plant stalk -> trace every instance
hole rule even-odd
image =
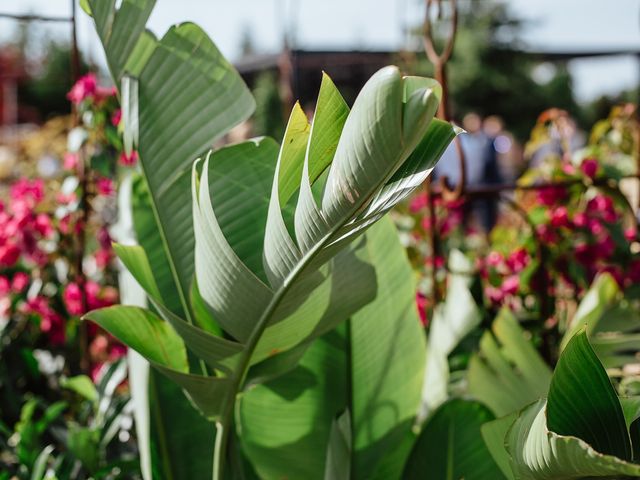
[[[224,421],[216,421],[216,434],[213,459],[213,480],[223,480],[224,470],[224,458],[227,447],[228,439],[228,433],[229,425],[222,422]]]

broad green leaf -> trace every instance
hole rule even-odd
[[[640,476],[640,465],[629,463],[618,458],[598,452],[584,441],[574,436],[562,436],[550,431],[546,425],[546,402],[542,400],[523,409],[506,438],[507,450],[512,459],[511,465],[516,479],[523,480],[563,480],[589,478],[604,478],[612,480],[627,476],[634,477]],[[577,377],[575,381],[584,381]]]
[[[133,224],[135,235],[133,240],[141,246],[147,255],[151,270],[159,291],[162,292],[163,303],[168,309],[177,314],[184,316],[181,298],[176,288],[171,267],[157,223],[153,210],[153,205],[147,184],[141,175],[137,174],[133,176],[132,195],[132,210]]]
[[[495,458],[503,465],[507,454],[514,478],[525,480],[556,480],[586,478],[600,478],[615,479],[628,476],[640,477],[640,465],[630,463],[632,452],[629,430],[639,412],[637,399],[625,399],[622,406],[603,368],[589,343],[584,329],[568,343],[561,356],[553,376],[547,400],[540,400],[521,410],[511,428],[507,429],[509,417],[485,426],[485,437]],[[498,451],[500,434],[504,435],[505,452]]]
[[[70,378],[63,378],[60,383],[62,387],[73,391],[80,395],[91,402],[94,402],[98,400],[98,393],[92,380],[87,375],[80,375]]]
[[[66,445],[69,450],[82,464],[89,472],[95,472],[99,465],[100,457],[99,446],[98,448],[100,432],[95,429],[75,425],[71,425],[68,432]]]
[[[128,349],[128,374],[140,460],[140,469],[144,480],[161,479],[175,480],[183,478],[210,478],[212,469],[210,454],[214,441],[215,427],[209,422],[203,421],[202,415],[196,410],[179,386],[155,370],[151,369],[148,362],[133,349]],[[132,186],[130,175],[120,185],[118,196],[119,223],[116,238],[120,241],[130,242],[135,240],[133,221],[134,217],[137,236],[145,239],[145,246],[157,239],[157,250],[152,250],[152,254],[159,254],[163,260],[154,264],[168,266],[150,206],[138,201],[149,197],[144,182],[140,177]],[[119,278],[120,282],[121,302],[126,305],[147,306],[148,302],[147,294],[129,271],[121,271]],[[127,263],[142,263],[142,269],[137,276],[146,276],[145,285],[154,293],[153,285],[159,277],[153,278],[149,276],[148,260],[143,249],[134,249],[137,255],[144,257],[138,261],[135,257]],[[177,295],[170,296],[165,288],[163,298],[167,305],[172,297],[180,311],[180,301]],[[134,189],[144,187],[145,196],[132,194]],[[167,279],[172,286],[171,272],[167,271]],[[115,248],[122,256],[126,255],[119,246]]]
[[[254,108],[254,103],[247,88],[231,65],[227,62],[202,30],[194,24],[183,24],[171,28],[159,42],[139,77],[139,103],[140,139],[139,150],[142,168],[150,190],[154,208],[177,286],[185,305],[194,272],[192,220],[189,213],[188,190],[183,172],[199,154],[238,123],[248,117]]]
[[[628,363],[637,363],[637,353],[640,349],[640,315],[635,307],[622,297],[620,289],[612,275],[605,273],[598,276],[583,299],[562,340],[561,348],[564,348],[572,336],[583,328],[588,332],[590,343],[601,361],[606,368],[621,368]]]
[[[365,85],[349,115],[331,81],[325,81],[316,117],[319,129],[314,136],[299,108],[294,110],[280,152],[273,158],[268,142],[255,141],[256,151],[237,156],[239,181],[234,183],[228,158],[240,150],[224,149],[208,154],[204,163],[194,163],[191,185],[193,218],[187,214],[185,169],[195,157],[250,114],[254,103],[240,78],[198,26],[190,24],[175,25],[159,41],[145,33],[141,15],[131,15],[133,35],[115,45],[112,32],[133,0],[125,0],[120,10],[114,10],[115,2],[92,2],[91,7],[114,77],[119,81],[123,64],[129,72],[124,81],[127,143],[138,149],[165,257],[149,258],[150,271],[164,280],[156,283],[161,295],[177,290],[181,309],[155,298],[154,305],[191,351],[219,371],[219,376],[207,377],[157,364],[153,365],[182,385],[206,416],[220,420],[220,431],[229,432],[231,408],[247,377],[248,367],[307,344],[329,331],[375,298],[384,283],[369,262],[369,238],[358,237],[425,178],[456,132],[451,126],[433,121],[441,90],[433,80],[402,76],[395,66],[382,69]],[[188,301],[194,273],[201,297],[217,323],[235,340],[224,343],[193,325],[193,310]],[[390,446],[397,425],[408,428],[414,412],[407,412],[412,395],[399,402],[398,411],[392,419],[373,417],[371,439]],[[256,162],[248,158],[260,151],[270,171],[271,193],[261,194],[265,181],[245,175]],[[294,214],[307,187],[322,199],[314,215]],[[230,356],[222,348],[242,345],[237,364],[220,362]],[[153,357],[157,352],[132,335],[136,348]],[[211,186],[217,174],[226,186],[221,194]],[[295,236],[296,229],[313,233],[305,244]],[[359,443],[356,424],[353,442],[358,446],[355,455],[369,447]],[[151,0],[135,0],[143,12],[152,7]],[[115,322],[109,326],[124,334],[133,333]],[[146,265],[139,277],[149,285]],[[221,478],[221,462],[217,460],[215,478]],[[243,235],[252,227],[257,231],[245,240]],[[267,214],[256,215],[267,203]],[[165,281],[169,270],[173,284]],[[148,239],[139,239],[144,250]],[[396,438],[406,438],[401,430]]]
[[[333,331],[313,343],[302,358],[298,366],[288,373],[275,379],[249,389],[240,397],[237,414],[239,431],[243,449],[259,475],[263,479],[297,478],[312,479],[322,479],[325,466],[326,452],[333,421],[342,413],[346,404],[346,387],[344,380],[346,366],[343,337],[339,331]]]
[[[424,426],[414,446],[405,468],[402,478],[407,480],[431,478],[436,479],[458,479],[473,480],[500,479],[505,478],[489,452],[481,436],[481,426],[494,419],[493,414],[481,403],[455,399],[445,403],[437,409]]]
[[[188,368],[185,348],[182,340],[168,324],[149,311],[138,307],[126,306],[114,306],[92,311],[84,316],[85,318],[94,322],[124,343],[155,363],[182,372],[186,372]]]
[[[174,314],[164,306],[159,290],[152,275],[147,257],[143,249],[138,246],[127,246],[115,244],[114,248],[119,258],[143,288],[164,319],[172,326],[188,348],[206,362],[211,368],[225,370],[228,374],[235,367],[238,355],[242,349],[241,345],[210,333],[188,323]]]
[[[622,407],[611,382],[588,341],[586,332],[582,331],[573,337],[564,350],[556,367],[550,386],[546,411],[548,429],[558,435],[575,436],[586,442],[600,453],[615,456],[623,460],[631,461],[633,457],[631,443]]]
[[[349,333],[347,350],[350,354],[350,374],[346,380],[350,381],[353,448],[353,478],[368,479],[376,478],[378,466],[410,432],[419,409],[424,376],[423,363],[426,353],[425,340],[415,303],[415,286],[413,273],[395,229],[389,219],[384,219],[366,234],[370,262],[375,268],[378,290],[376,299],[353,315],[349,323]],[[386,478],[399,478],[404,464],[403,458],[398,458],[394,472],[390,464]]]
[[[113,247],[116,254],[124,264],[127,269],[132,273],[134,277],[140,285],[151,297],[156,299],[161,298],[161,295],[152,272],[147,256],[143,248],[137,245],[127,246],[114,243]]]
[[[219,138],[251,114],[254,104],[252,97],[237,73],[200,28],[192,24],[182,24],[173,27],[158,41],[143,28],[154,5],[155,0],[124,0],[120,8],[116,10],[114,0],[103,1],[90,0],[94,21],[105,50],[112,75],[118,86],[125,67],[130,75],[136,78],[138,99],[122,107],[131,114],[127,117],[139,119],[139,134],[132,133],[133,138],[139,138],[138,149],[144,174],[151,195],[151,208],[158,224],[159,236],[167,257],[150,260],[154,271],[171,272],[173,286],[165,288],[167,292],[177,291],[181,304],[181,312],[169,301],[170,309],[177,314],[190,315],[188,300],[193,274],[193,233],[188,196],[189,177],[185,172],[197,155],[208,148]],[[139,241],[146,250],[145,239],[139,237]],[[125,125],[125,130],[136,126]]]
[[[349,411],[344,411],[332,424],[327,451],[324,478],[326,480],[350,480],[352,439]]]
[[[503,416],[521,408],[542,397],[546,396],[551,379],[551,371],[530,342],[512,314],[503,308],[493,323],[491,332],[487,332],[481,337],[479,353],[473,355],[470,361],[467,375],[469,393],[488,406],[497,416]]]
[[[150,434],[152,463],[154,470],[153,479],[158,480],[206,479],[211,478],[212,466],[211,453],[213,449],[216,431],[214,424],[205,420],[202,416],[189,402],[179,386],[152,368],[149,373],[148,387],[148,405],[150,416]]]
[[[484,423],[481,427],[481,433],[488,450],[505,477],[509,480],[514,480],[514,476],[510,464],[511,460],[509,455],[505,449],[505,438],[510,429],[518,417],[518,412],[514,412],[506,416]]]
[[[366,206],[377,192],[395,173],[423,138],[440,102],[431,88],[420,88],[413,82],[404,82],[397,68],[387,67],[376,73],[367,83],[358,96],[351,112],[345,123],[330,170],[322,201],[322,210],[329,225],[347,223],[357,211]],[[411,124],[402,120],[411,119]]]
[[[586,327],[589,335],[595,330],[603,314],[620,293],[620,290],[615,280],[610,274],[604,273],[597,277],[582,300],[563,337],[561,345],[561,352],[565,348],[569,341],[580,331]]]
[[[169,324],[145,309],[128,306],[113,306],[90,312],[84,318],[91,320],[145,357],[158,370],[184,389],[194,403],[206,417],[217,418],[229,400],[231,382],[228,378],[203,376],[188,373],[186,350],[182,340]]]
[[[93,16],[98,34],[107,54],[107,63],[114,79],[117,84],[124,73],[124,67],[135,48],[141,35],[144,31],[146,23],[155,5],[155,0],[123,0],[119,10],[115,10],[116,0],[90,0],[81,2],[82,8]]]
[[[425,353],[425,343],[414,302],[415,290],[409,265],[392,223],[385,220],[367,233],[366,249],[369,261],[375,267],[376,283],[386,285],[375,300],[353,316],[348,324],[314,342],[304,355],[298,367],[281,377],[250,389],[241,396],[240,411],[242,439],[249,457],[263,478],[323,478],[326,451],[330,443],[330,436],[336,417],[349,410],[351,439],[350,478],[400,478],[408,450],[403,450],[404,455],[394,456],[397,446],[409,435],[419,406],[422,381],[421,363]],[[378,476],[378,466],[385,463],[385,477]],[[330,355],[318,355],[325,351],[335,352]],[[395,458],[386,463],[387,456]],[[352,394],[346,397],[347,387]]]

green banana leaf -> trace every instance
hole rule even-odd
[[[488,408],[477,402],[458,399],[453,399],[440,406],[426,422],[414,446],[405,468],[402,478],[406,480],[423,479],[427,478],[435,480],[457,479],[474,480],[500,480],[505,478],[489,452],[481,436],[481,426],[495,418]]]
[[[591,346],[584,330],[574,336],[565,347],[554,373],[547,400],[542,399],[526,407],[517,414],[483,425],[483,436],[497,463],[503,467],[507,462],[510,466],[512,474],[509,478],[528,480],[556,480],[586,478],[599,478],[614,479],[640,476],[640,465],[636,464],[638,445],[632,445],[632,438],[637,439],[637,433],[631,434],[639,413],[637,399],[619,399],[603,367]]]
[[[152,264],[152,256],[139,247],[119,247],[119,256],[147,292],[157,313],[125,307],[105,309],[87,316],[147,357],[158,370],[180,385],[205,416],[218,422],[219,437],[215,477],[220,478],[234,403],[247,378],[250,367],[311,343],[373,300],[380,291],[372,266],[358,257],[358,250],[366,249],[367,240],[360,235],[422,183],[457,132],[450,124],[433,119],[442,92],[433,80],[401,76],[397,67],[388,67],[377,72],[361,91],[350,113],[329,77],[324,76],[312,129],[298,106],[294,109],[280,149],[267,138],[208,152],[204,161],[194,163],[191,176],[192,218],[185,210],[188,177],[183,172],[196,156],[251,112],[254,103],[237,74],[200,29],[192,24],[177,25],[158,41],[144,31],[144,24],[154,3],[148,0],[125,0],[117,11],[114,2],[88,2],[114,78],[122,80],[123,117],[125,124],[125,147],[137,147],[166,257],[163,265]],[[214,320],[233,339],[226,339],[195,324],[191,299],[200,298]],[[164,292],[177,291],[182,309],[170,308]],[[264,165],[265,174],[256,179],[252,172],[257,161]],[[201,359],[198,366],[188,361],[187,351]],[[200,296],[192,294],[194,269]],[[167,262],[173,283],[166,282]]]
[[[115,0],[88,0],[97,31],[103,45],[111,74],[120,89],[126,147],[137,147],[159,233],[165,252],[163,257],[156,248],[148,251],[164,295],[178,297],[166,302],[174,312],[190,318],[189,296],[194,270],[193,232],[189,196],[189,169],[192,161],[237,124],[249,117],[254,107],[254,100],[239,75],[200,28],[190,23],[172,26],[160,40],[144,28],[156,0],[123,0],[118,9]]]
[[[565,347],[569,340],[582,328],[586,328],[591,345],[606,368],[622,368],[625,364],[638,363],[637,354],[640,349],[640,316],[635,308],[623,297],[622,292],[615,279],[609,273],[603,273],[596,278],[581,302],[577,311],[569,324],[561,343],[561,348]]]
[[[467,374],[469,392],[473,397],[486,405],[498,416],[506,415],[527,405],[546,395],[552,377],[551,370],[533,346],[511,312],[506,309],[502,309],[493,323],[490,331],[485,332],[480,341],[479,351],[471,357]]]
[[[409,264],[391,221],[386,219],[367,233],[366,251],[361,252],[375,269],[377,283],[384,286],[375,300],[355,314],[349,321],[314,342],[293,371],[249,390],[242,395],[238,409],[238,426],[245,451],[262,478],[335,478],[339,474],[351,479],[400,478],[407,452],[388,466],[383,477],[379,475],[379,466],[411,430],[419,405],[422,382],[421,364],[425,353],[425,343],[415,305],[415,289]]]

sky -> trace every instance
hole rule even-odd
[[[189,20],[198,22],[210,35],[224,54],[233,60],[239,56],[241,40],[248,32],[254,44],[261,51],[278,52],[285,29],[291,31],[297,47],[311,49],[397,49],[404,45],[403,27],[419,24],[423,15],[423,3],[419,0],[158,0],[150,21],[150,28],[159,35],[174,23]],[[528,22],[522,38],[531,50],[640,49],[640,0],[504,0],[514,13]],[[573,75],[576,97],[583,102],[604,94],[614,94],[623,89],[636,88],[640,82],[640,63],[634,56],[573,60],[568,67]],[[30,13],[61,16],[70,14],[70,0],[0,0],[0,12],[21,14]],[[81,11],[78,29],[80,47],[101,65],[105,61],[90,20]],[[0,40],[7,39],[15,27],[15,22],[0,19]],[[40,27],[60,36],[68,34],[68,26],[48,24]]]

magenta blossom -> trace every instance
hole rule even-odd
[[[75,170],[77,167],[79,163],[79,155],[76,153],[72,152],[68,152],[64,154],[63,161],[63,168],[67,170]]]
[[[529,254],[525,248],[519,248],[511,253],[506,262],[508,266],[512,272],[517,273],[521,271],[529,264],[530,260]]]
[[[563,227],[569,227],[569,221],[567,207],[561,206],[553,209],[551,217],[551,225],[556,228]]]
[[[585,158],[582,162],[580,166],[581,171],[588,177],[593,179],[596,175],[599,167],[597,160],[594,158]]]
[[[86,98],[95,96],[97,89],[97,79],[93,72],[83,76],[76,82],[66,96],[73,104],[78,105]]]
[[[505,279],[501,286],[502,292],[506,295],[514,295],[518,291],[520,283],[519,277],[516,275],[511,275]]]
[[[120,161],[121,165],[126,166],[134,166],[137,162],[138,158],[138,154],[137,151],[133,150],[128,156],[124,151],[121,153],[119,161]]]

